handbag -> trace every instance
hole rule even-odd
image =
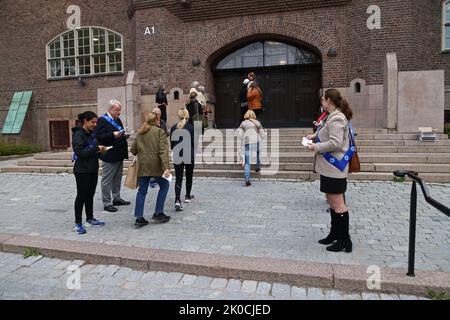
[[[135,157],[129,166],[128,169],[125,181],[125,186],[131,189],[137,189],[138,185],[138,170],[137,157]]]
[[[196,112],[193,117],[193,121],[201,121],[202,123],[202,129],[204,129],[208,127],[208,120],[204,117],[202,113],[199,112],[198,107],[198,102],[195,103],[195,108]]]
[[[355,151],[349,162],[349,173],[355,173],[360,172],[360,161],[357,153],[357,149],[356,144],[354,140],[352,132],[350,132],[350,139],[352,140],[353,144],[355,147]],[[352,130],[352,128],[349,129]]]

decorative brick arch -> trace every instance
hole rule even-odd
[[[219,34],[210,37],[193,55],[199,57],[202,63],[211,62],[211,58],[214,59],[217,52],[221,51],[228,46],[243,39],[254,37],[256,35],[277,35],[297,40],[307,45],[313,46],[320,51],[322,59],[326,59],[326,54],[330,48],[336,48],[336,43],[324,33],[316,29],[295,23],[287,22],[281,22],[277,20],[266,19],[262,19],[254,22],[247,22],[226,30]]]

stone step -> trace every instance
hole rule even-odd
[[[355,131],[357,138],[364,140],[414,140],[419,141],[419,133],[362,133]],[[292,139],[293,138],[300,138],[307,135],[312,133],[312,130],[303,130],[284,132],[279,131],[279,129],[268,129],[267,132],[270,138],[274,133],[278,132],[278,135],[282,138]],[[436,137],[439,140],[448,140],[448,134],[437,134]],[[226,131],[222,131],[222,137],[230,137],[233,135],[226,135]],[[214,137],[214,131],[207,135]]]
[[[425,146],[364,146],[358,147],[358,152],[365,153],[376,153],[380,154],[387,153],[450,153],[450,146],[435,146],[427,145]]]
[[[422,146],[426,147],[431,146],[446,146],[450,147],[450,140],[437,140],[433,142],[425,142],[413,140],[362,140],[357,138],[356,141],[357,146]],[[262,145],[266,145],[293,146],[301,146],[301,139],[293,139],[281,139],[277,141],[274,139],[269,139],[262,142]],[[210,140],[206,141],[204,140],[200,141],[200,145],[204,147],[209,146],[218,146],[237,145],[238,142],[237,139],[229,139],[225,140],[219,139],[221,140]]]
[[[320,176],[310,171],[281,171],[275,172],[262,170],[259,174],[252,173],[252,180],[282,179],[291,180],[317,180]],[[69,167],[38,167],[40,166],[24,167],[17,166],[15,167],[9,167],[1,168],[2,173],[10,172],[19,173],[54,173],[58,174],[63,173],[72,173],[73,169]],[[243,179],[243,170],[227,170],[197,169],[194,173],[194,177],[217,177]],[[392,173],[386,172],[361,172],[348,175],[351,182],[355,180],[366,181],[392,181],[394,177]],[[450,173],[443,173],[439,174],[431,173],[420,173],[420,176],[427,182],[446,183],[450,183]],[[123,175],[127,174],[127,169],[124,169]],[[101,174],[101,168],[99,173]]]
[[[434,163],[438,164],[442,163],[446,164],[450,164],[450,153],[389,153],[382,154],[366,153],[359,152],[358,154],[361,162],[372,163]],[[280,153],[279,163],[290,163],[294,162],[299,163],[312,163],[313,159],[313,154],[310,152],[301,152],[297,153]],[[66,160],[70,161],[71,157],[71,153],[42,153],[34,155],[34,160]],[[236,159],[236,154],[232,154],[233,158]],[[227,154],[226,153],[222,159],[226,159]],[[133,159],[131,155],[129,159]]]
[[[426,147],[431,146],[448,146],[450,147],[450,140],[437,140],[433,142],[425,142],[413,140],[364,140],[356,139],[356,144],[358,147],[365,146],[422,146]]]
[[[366,172],[392,172],[396,170],[410,170],[427,173],[450,173],[450,164],[427,164],[397,163],[368,163],[364,162],[364,159],[361,159],[361,171]],[[269,161],[262,161],[262,166],[266,168],[277,168],[281,171],[313,171],[312,157],[309,162],[287,163],[272,163]],[[21,160],[17,162],[17,166],[32,167],[73,167],[73,163],[69,160]],[[196,163],[196,169],[233,170],[239,168],[239,164],[235,163],[216,163],[212,164],[202,163]],[[130,161],[124,161],[124,167],[129,167]]]

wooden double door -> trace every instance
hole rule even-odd
[[[249,71],[255,72],[257,81],[262,90],[264,111],[261,120],[265,127],[273,128],[292,127],[310,127],[317,116],[320,104],[319,93],[321,87],[321,64],[308,65],[280,66],[248,70],[244,69],[218,70],[214,72],[216,101],[215,112],[215,121],[218,128],[236,128],[240,121],[240,107],[239,94],[242,83]]]

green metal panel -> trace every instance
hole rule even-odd
[[[2,133],[5,134],[10,134],[14,125],[18,109],[19,109],[20,103],[22,99],[23,93],[24,92],[17,92],[15,93],[14,93],[12,101],[6,118],[3,126]]]
[[[3,126],[2,133],[5,134],[16,134],[20,133],[26,114],[30,100],[32,95],[32,91],[28,91],[24,92],[18,92],[14,93],[10,107],[5,121]]]
[[[20,103],[19,109],[18,109],[15,121],[11,131],[11,134],[19,134],[21,131],[26,115],[31,98],[32,92],[30,91],[25,91],[27,92],[23,92],[22,99]]]

